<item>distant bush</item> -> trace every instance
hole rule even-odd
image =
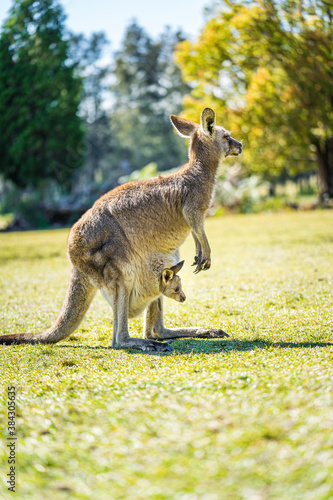
[[[245,177],[244,172],[239,164],[236,164],[224,171],[224,174],[218,178],[215,194],[215,199],[217,203],[236,213],[250,213],[254,211],[254,207],[260,198],[258,189],[262,182],[258,176]]]
[[[42,209],[41,194],[37,191],[24,191],[12,184],[2,196],[0,207],[0,214],[14,214],[8,221],[8,224],[20,221],[20,227],[27,229],[30,228],[41,229],[45,229],[49,227],[49,224]],[[7,227],[4,223],[3,227]]]
[[[280,197],[274,196],[276,197],[265,197],[261,198],[258,202],[254,204],[253,208],[253,212],[257,213],[258,212],[275,212],[280,211],[284,209],[288,206],[289,209],[290,207],[285,197]]]
[[[173,172],[177,170],[177,168],[176,168],[161,172],[158,169],[157,163],[153,162],[151,162],[140,170],[136,170],[134,171],[130,174],[119,178],[119,181],[121,184],[126,182],[151,178],[156,177],[160,174],[162,175],[166,175]]]

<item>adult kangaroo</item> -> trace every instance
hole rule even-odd
[[[215,111],[206,107],[202,112],[200,125],[171,114],[171,122],[181,136],[190,138],[189,161],[175,173],[151,179],[129,182],[114,189],[101,197],[72,227],[68,240],[68,257],[71,263],[70,279],[65,299],[58,317],[53,326],[44,332],[7,335],[0,337],[0,344],[37,343],[55,343],[69,336],[80,324],[98,288],[113,308],[113,328],[112,347],[162,351],[171,349],[168,344],[157,340],[187,337],[199,337],[212,338],[228,336],[223,331],[193,327],[166,329],[163,320],[163,296],[158,284],[158,279],[164,269],[177,264],[179,260],[179,248],[189,233],[193,235],[196,251],[194,263],[196,273],[211,267],[211,253],[204,227],[205,214],[212,201],[219,164],[228,156],[242,153],[242,144],[230,136],[229,132],[216,124]],[[130,337],[128,329],[128,318],[141,311],[145,306],[144,339]]]

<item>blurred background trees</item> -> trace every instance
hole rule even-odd
[[[235,131],[237,137],[243,137],[245,144],[243,162],[248,172],[260,173],[263,177],[274,182],[287,175],[294,176],[314,169],[315,162],[320,182],[321,198],[333,198],[333,47],[332,43],[333,23],[333,3],[328,0],[312,0],[305,2],[298,0],[261,0],[249,1],[228,0],[217,2],[211,16],[197,41],[193,43],[186,41],[179,45],[176,56],[185,78],[193,87],[191,94],[184,101],[186,115],[197,117],[204,104],[217,109],[227,127]]]
[[[180,70],[175,64],[173,55],[176,46],[183,38],[180,32],[173,33],[169,28],[154,41],[138,24],[134,22],[127,29],[120,50],[115,54],[114,73],[114,81],[110,89],[115,100],[111,110],[112,114],[112,129],[116,139],[117,151],[117,159],[125,173],[138,169],[151,162],[157,163],[159,170],[166,170],[181,164],[186,159],[186,148],[177,138],[170,124],[170,114],[180,112],[184,95],[190,91],[190,87],[183,82]]]
[[[81,165],[83,158],[78,152],[78,145],[82,143],[84,136],[82,121],[78,114],[82,91],[82,80],[75,72],[75,64],[68,63],[69,41],[64,39],[64,16],[61,6],[52,0],[26,0],[15,2],[8,19],[3,27],[0,39],[0,163],[2,176],[20,187],[38,187],[48,179],[58,179],[69,188],[72,172]],[[59,165],[66,166],[66,174],[59,179]],[[70,158],[73,151],[75,158]]]
[[[186,145],[174,133],[169,121],[169,114],[181,114],[197,122],[204,105],[216,109],[219,123],[232,130],[235,138],[243,140],[244,152],[234,169],[224,173],[217,194],[222,203],[243,196],[247,201],[239,205],[251,209],[250,198],[264,180],[273,195],[276,185],[289,179],[306,179],[316,171],[321,200],[333,199],[333,6],[331,0],[219,0],[208,3],[205,25],[197,41],[186,40],[183,34],[167,28],[154,39],[135,20],[126,28],[120,48],[113,54],[104,32],[94,33],[89,37],[79,33],[70,33],[66,28],[64,12],[58,0],[15,0],[8,18],[2,26],[0,38],[0,171],[1,211],[15,210],[19,200],[38,199],[40,209],[48,220],[45,205],[57,204],[74,217],[105,191],[117,185],[119,179],[147,166],[142,175],[176,167],[186,161]],[[27,212],[26,200],[23,209]]]
[[[110,96],[109,85],[109,80],[111,73],[110,62],[105,57],[110,44],[104,32],[97,32],[88,37],[81,34],[70,34],[69,44],[70,48],[70,58],[77,66],[77,71],[83,81],[83,91],[81,96],[80,113],[84,123],[85,133],[84,156],[84,164],[75,177],[75,189],[80,192],[93,183],[108,176],[110,167],[109,163],[113,145],[110,121],[110,114],[108,108]]]

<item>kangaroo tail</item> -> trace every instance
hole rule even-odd
[[[69,282],[65,298],[59,315],[54,324],[47,330],[37,333],[25,333],[0,336],[0,345],[20,344],[55,343],[69,336],[80,324],[96,292],[96,288],[89,282],[88,278],[84,275],[76,268],[72,265]]]

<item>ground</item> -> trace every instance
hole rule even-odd
[[[333,211],[236,216],[207,219],[206,228],[212,249],[212,269],[193,275],[194,244],[189,237],[182,250],[185,265],[181,273],[187,300],[183,305],[166,299],[166,324],[170,326],[193,325],[222,328],[230,334],[229,340],[180,340],[173,343],[173,353],[155,354],[111,349],[112,316],[108,304],[98,295],[81,326],[72,337],[54,346],[1,346],[0,368],[2,384],[0,468],[0,498],[11,498],[6,486],[6,475],[9,471],[7,441],[7,385],[15,385],[17,410],[16,498],[30,500],[59,499],[212,500],[229,499],[260,500],[285,499],[320,500],[333,498],[333,402],[332,393],[333,329],[332,295],[333,273]],[[65,254],[67,230],[0,234],[0,294],[1,298],[0,329],[2,333],[37,331],[50,326],[59,311],[66,288],[69,267]],[[141,336],[142,322],[141,318],[131,322],[132,335]]]

